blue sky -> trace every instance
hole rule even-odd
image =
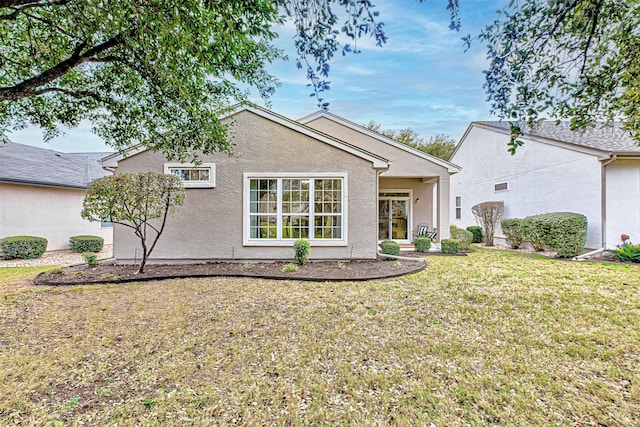
[[[508,0],[483,0],[461,1],[461,32],[449,31],[449,15],[446,9],[446,0],[429,0],[424,3],[407,0],[377,0],[376,4],[389,41],[381,48],[376,46],[372,39],[359,40],[358,47],[363,53],[344,56],[338,55],[334,58],[330,77],[331,89],[323,97],[330,103],[329,111],[357,123],[365,124],[372,120],[380,124],[382,129],[395,130],[410,127],[426,138],[443,132],[458,141],[472,120],[493,120],[483,87],[484,77],[482,72],[488,65],[485,56],[485,46],[477,42],[466,53],[460,37],[467,34],[476,35],[482,27],[496,19],[495,11],[504,7]],[[276,44],[287,51],[290,61],[273,64],[269,70],[280,79],[281,85],[271,100],[271,110],[294,119],[300,118],[317,110],[315,98],[310,97],[305,72],[296,68],[291,28],[283,27]],[[17,142],[69,152],[88,151],[112,151],[98,137],[91,133],[89,123],[82,123],[80,127],[69,130],[49,143],[43,143],[40,129],[30,128],[11,134],[10,139]],[[261,105],[265,105],[256,95],[254,100]]]

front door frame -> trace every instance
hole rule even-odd
[[[412,236],[413,208],[413,189],[395,189],[379,188],[378,193],[378,223],[379,225],[381,212],[379,208],[381,200],[402,200],[408,202],[407,223],[407,239],[392,239],[395,241],[402,244],[410,244],[413,240]],[[380,196],[384,193],[408,193],[408,196]],[[378,241],[387,240],[385,239],[380,239],[379,230],[379,226],[377,230],[378,236]],[[392,219],[390,214],[389,222]]]

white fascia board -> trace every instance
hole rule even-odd
[[[318,118],[325,118],[333,121],[385,143],[399,149],[417,156],[443,167],[447,169],[450,174],[456,173],[461,171],[461,167],[452,163],[436,157],[402,143],[391,138],[387,137],[341,117],[325,111],[318,111],[297,120],[302,124],[306,124]]]

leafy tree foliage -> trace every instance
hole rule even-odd
[[[226,128],[218,119],[230,106],[247,98],[247,92],[240,87],[254,88],[266,99],[272,94],[278,83],[265,69],[269,63],[285,55],[270,43],[277,36],[275,28],[288,19],[296,26],[295,45],[298,53],[297,64],[305,69],[320,106],[326,106],[321,93],[328,88],[329,62],[336,53],[358,52],[356,46],[338,41],[340,32],[352,42],[363,36],[373,36],[379,46],[387,41],[374,4],[367,0],[149,0],[132,2],[128,0],[0,0],[0,64],[0,140],[6,140],[7,131],[33,125],[44,128],[46,140],[59,134],[59,125],[74,127],[83,119],[90,120],[96,133],[117,150],[139,143],[160,150],[171,159],[194,160],[197,152],[231,151]],[[448,0],[453,26],[457,25],[457,0]]]
[[[573,128],[583,128],[604,121],[621,120],[636,139],[640,139],[640,0],[520,0],[510,2],[495,22],[484,29],[477,39],[488,44],[488,54],[491,64],[486,73],[486,88],[493,110],[502,118],[516,121],[509,149],[513,152],[522,143],[517,139],[524,124],[532,126],[546,115],[555,118],[570,118]]]
[[[456,146],[456,141],[451,137],[444,134],[439,134],[430,137],[427,141],[414,130],[410,128],[405,128],[397,131],[391,130],[380,130],[381,125],[371,120],[366,126],[369,129],[387,137],[403,143],[426,153],[445,160],[449,160]]]
[[[148,259],[164,230],[168,216],[175,213],[178,207],[184,203],[185,191],[181,180],[176,175],[164,174],[153,172],[142,173],[120,173],[95,180],[87,190],[83,203],[82,218],[94,222],[110,218],[112,222],[131,228],[140,240],[142,251],[142,258],[137,273],[142,273]]]

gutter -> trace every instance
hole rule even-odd
[[[604,246],[602,248],[594,250],[584,254],[582,254],[573,258],[573,260],[578,261],[583,261],[596,255],[603,253],[605,250]]]
[[[606,247],[607,237],[607,169],[606,171],[607,166],[619,159],[618,158],[618,155],[613,153],[609,153],[609,158],[606,162],[602,163],[601,186],[602,190],[602,248]]]
[[[89,186],[70,185],[53,183],[37,181],[22,180],[16,179],[4,178],[0,178],[0,183],[10,184],[17,185],[23,185],[41,187],[47,187],[64,189],[77,190],[86,190]]]

